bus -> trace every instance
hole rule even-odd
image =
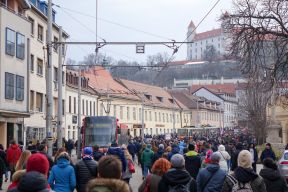
[[[108,148],[112,143],[113,142],[117,142],[120,147],[123,144],[128,144],[129,136],[128,131],[128,127],[123,127],[119,126],[118,121],[119,120],[114,117],[108,116],[92,116],[88,117],[83,118],[83,124],[81,132],[82,136],[82,147],[92,146],[97,145],[101,148]]]
[[[221,131],[220,127],[210,127],[206,126],[208,127],[198,127],[200,128],[192,127],[186,127],[177,129],[177,133],[178,137],[180,137],[182,139],[186,137],[190,138],[191,136],[192,138],[193,134],[202,134],[207,135],[220,132]]]

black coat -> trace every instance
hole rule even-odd
[[[185,154],[185,167],[186,169],[194,179],[196,179],[199,172],[199,170],[201,166],[201,157],[198,155],[190,155],[189,157],[189,152]]]
[[[232,153],[231,162],[231,170],[234,171],[238,166],[238,156],[241,151],[242,150],[237,150]]]
[[[76,188],[78,192],[85,192],[85,188],[88,181],[97,177],[97,169],[98,165],[96,161],[92,160],[81,160],[76,164],[75,168],[76,180],[77,181]]]
[[[266,186],[266,190],[270,192],[288,192],[287,184],[284,178],[282,177],[281,176],[278,170],[276,170],[269,168],[263,168],[260,172],[259,174],[264,180]]]
[[[165,192],[169,191],[169,186],[174,187],[172,186],[181,185],[185,185],[189,182],[191,181],[190,187],[190,191],[192,192],[196,192],[197,191],[197,187],[196,182],[193,178],[191,178],[190,174],[186,171],[184,170],[172,169],[163,175],[163,176],[158,186],[158,192]]]

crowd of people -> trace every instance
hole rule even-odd
[[[105,153],[97,146],[85,147],[82,151],[82,159],[76,162],[71,161],[71,152],[65,148],[58,149],[53,158],[47,154],[47,147],[45,143],[39,144],[33,151],[21,149],[13,140],[6,151],[0,144],[0,172],[4,179],[0,178],[0,190],[3,182],[11,182],[8,188],[8,192],[35,192],[42,191],[71,192],[75,190],[79,192],[131,192],[130,181],[136,171],[137,163],[141,168],[142,182],[139,183],[139,192],[238,192],[242,191],[253,192],[288,192],[286,180],[281,176],[276,163],[276,156],[268,142],[262,152],[259,160],[253,137],[243,134],[235,135],[227,133],[221,136],[217,135],[194,135],[188,138],[180,138],[175,135],[168,140],[161,136],[150,137],[143,140],[139,138],[131,138],[128,144],[119,146],[117,142],[113,142]],[[258,174],[256,170],[256,165],[259,161],[264,165]],[[11,177],[7,178],[9,170]]]

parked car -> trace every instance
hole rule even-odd
[[[280,173],[286,180],[287,182],[288,180],[288,150],[285,150],[282,155],[279,161],[278,162],[278,166]]]

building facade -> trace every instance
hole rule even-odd
[[[1,1],[0,8],[0,40],[1,44],[0,55],[0,77],[1,81],[0,86],[0,141],[6,148],[9,144],[10,140],[14,139],[17,141],[23,141],[24,127],[24,118],[29,117],[29,75],[28,68],[29,56],[31,42],[29,29],[30,25],[28,20],[25,16],[25,12],[31,7],[25,0],[11,0],[9,1]]]
[[[227,53],[226,48],[226,42],[225,44],[226,39],[225,34],[224,34],[222,29],[221,28],[208,31],[200,33],[197,33],[195,29],[196,28],[193,22],[194,21],[191,21],[188,27],[187,37],[187,41],[189,42],[193,42],[194,43],[187,44],[187,60],[194,61],[200,61],[205,60],[205,54],[213,54],[215,60],[216,59],[220,59]]]

